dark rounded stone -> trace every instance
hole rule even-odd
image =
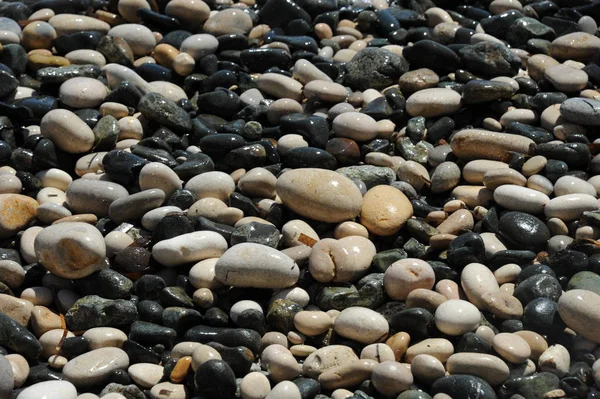
[[[77,336],[75,337],[70,337],[65,339],[61,347],[62,355],[69,359],[73,358],[89,351],[89,341],[85,337],[81,336]]]
[[[456,375],[445,376],[438,379],[432,384],[432,394],[444,393],[454,398],[458,398],[473,399],[477,398],[496,399],[497,397],[492,387],[484,380],[476,376],[458,374]]]
[[[235,374],[231,367],[225,362],[221,360],[209,360],[198,367],[195,374],[195,389],[197,394],[208,399],[213,399],[232,398],[235,396],[236,388]]]
[[[409,308],[392,315],[389,321],[390,329],[397,332],[404,331],[416,340],[420,340],[425,339],[431,336],[434,328],[435,327],[433,315],[425,309],[421,308]]]
[[[111,269],[103,269],[86,277],[79,279],[77,285],[77,290],[83,295],[97,295],[109,299],[121,299],[128,298],[133,288],[133,283],[130,279]]]
[[[137,305],[138,312],[140,320],[152,323],[159,324],[162,322],[162,316],[164,309],[160,303],[156,301],[150,300],[141,300]]]
[[[369,88],[382,89],[389,86],[398,80],[399,77],[408,70],[408,64],[404,57],[399,56],[386,50],[375,48],[366,48],[359,51],[346,66],[347,73],[344,79],[344,83],[357,90],[365,90]]]
[[[534,299],[539,298],[546,298],[556,302],[562,294],[562,287],[556,278],[547,274],[537,274],[530,277],[525,280],[516,287],[513,295],[525,306]]]
[[[565,324],[557,313],[558,306],[556,302],[546,298],[536,298],[529,302],[524,308],[523,323],[526,328],[545,334],[549,332],[560,332],[565,328]]]
[[[299,168],[309,168],[307,167],[334,170],[337,166],[337,162],[335,156],[324,150],[319,148],[309,147],[299,147],[287,150],[283,157],[283,167],[295,169]]]
[[[136,321],[131,324],[129,335],[129,339],[144,345],[154,345],[158,343],[162,344],[166,347],[171,348],[177,336],[177,332],[173,329],[156,324],[143,321]]]
[[[523,212],[507,212],[500,217],[498,225],[499,232],[501,236],[510,246],[522,249],[526,249],[534,251],[539,251],[545,248],[547,242],[550,238],[550,232],[547,226],[541,220],[534,216]]]
[[[455,71],[460,67],[461,63],[460,57],[452,50],[442,44],[429,40],[421,40],[412,46],[405,48],[403,55],[410,65],[411,69],[428,68],[439,74],[447,74]]]
[[[456,347],[456,353],[465,352],[483,353],[488,354],[492,352],[492,346],[485,340],[474,333],[470,332],[464,334]]]
[[[317,380],[310,378],[303,377],[299,377],[292,381],[298,388],[300,392],[302,399],[312,399],[320,393],[321,389],[321,385]]]

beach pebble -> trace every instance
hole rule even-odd
[[[435,323],[437,328],[442,332],[449,335],[462,335],[473,330],[479,325],[481,317],[479,310],[473,305],[467,301],[461,300],[447,300],[438,306],[435,312]]]
[[[77,399],[77,391],[75,386],[71,382],[65,381],[45,381],[36,383],[25,389],[18,394],[17,399],[37,399],[41,398],[50,399]]]
[[[389,332],[389,327],[388,323],[382,315],[370,309],[361,307],[349,307],[341,312],[336,319],[334,323],[334,331],[344,337],[352,339],[365,344],[369,344],[381,341],[386,338]]]
[[[86,223],[75,222],[51,225],[45,228],[36,236],[34,246],[37,259],[43,266],[54,274],[65,278],[74,279],[85,277],[102,268],[106,267],[105,259],[106,249],[102,235],[96,228]]]

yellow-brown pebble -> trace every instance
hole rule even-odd
[[[406,196],[399,190],[393,187],[381,185],[372,188],[365,194],[361,211],[360,222],[364,226],[373,234],[381,236],[389,236],[397,233],[413,214],[413,209],[412,205]]]

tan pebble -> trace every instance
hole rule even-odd
[[[45,332],[39,339],[42,349],[41,357],[47,358],[53,355],[58,355],[63,353],[58,344],[63,340],[65,330],[61,329],[56,329]],[[73,333],[67,331],[66,338],[71,338],[76,336]]]
[[[30,369],[29,365],[26,359],[22,356],[18,354],[8,354],[3,357],[10,363],[12,369],[14,380],[14,388],[20,388],[24,384],[26,380],[29,375]]]
[[[30,21],[34,21],[38,20],[47,22],[49,19],[55,15],[55,13],[52,9],[48,8],[43,8],[34,12],[29,16],[28,20]]]
[[[310,98],[315,97],[321,101],[330,102],[343,102],[349,94],[345,87],[340,84],[322,80],[312,80],[304,85],[304,94],[306,98]]]
[[[526,361],[531,356],[531,350],[527,342],[521,336],[510,333],[500,333],[495,336],[493,342],[493,348],[497,353],[509,362],[518,364]]]
[[[485,326],[481,325],[476,329],[475,334],[484,340],[491,345],[493,344],[493,339],[495,335],[495,332],[489,326]]]
[[[288,114],[302,113],[303,111],[302,105],[297,101],[292,99],[286,98],[280,98],[269,105],[267,112],[267,117],[270,123],[275,124],[279,124],[282,117]]]
[[[333,60],[339,62],[347,62],[351,61],[353,57],[357,54],[357,51],[349,49],[342,49],[338,51],[337,51],[333,57]]]
[[[207,345],[202,345],[195,348],[192,354],[192,368],[195,372],[199,366],[206,362],[210,360],[222,360],[221,355],[213,348]]]
[[[472,184],[479,184],[483,183],[483,178],[486,172],[499,169],[508,169],[509,165],[503,162],[498,161],[486,160],[474,160],[469,162],[464,166],[462,171],[464,180]]]
[[[386,319],[378,313],[370,309],[362,307],[351,307],[343,310],[336,319],[334,325],[334,331],[341,336],[355,340],[362,343],[368,344],[378,342],[386,338],[389,332],[389,325]]]
[[[10,288],[14,290],[21,286],[25,279],[25,271],[22,266],[18,263],[11,260],[6,259],[4,260],[0,260],[0,281],[5,284]]]
[[[314,244],[309,259],[309,270],[313,278],[320,282],[339,282],[356,281],[366,273],[376,253],[376,249],[372,242],[368,239],[360,236],[349,236],[339,240],[329,239],[323,239]]]
[[[258,78],[257,85],[259,89],[269,95],[279,98],[288,98],[300,101],[302,97],[302,93],[303,85],[299,82],[289,77],[283,75],[272,73],[265,73]]]
[[[284,155],[286,153],[290,150],[294,148],[309,147],[308,143],[301,135],[293,134],[288,134],[279,138],[277,145],[277,149],[280,155]]]
[[[419,288],[432,289],[435,283],[435,275],[430,265],[426,262],[422,260],[409,258],[396,261],[387,269],[384,275],[384,287],[387,294],[392,298],[398,300],[405,300],[409,293],[415,289]]]
[[[339,366],[351,364],[358,360],[358,358],[352,349],[346,346],[340,345],[329,345],[321,348],[314,352],[306,358],[302,366],[302,374],[311,378],[317,378],[319,375],[328,370],[334,369]]]
[[[291,353],[296,357],[299,357],[304,358],[308,356],[317,350],[317,348],[313,346],[302,344],[297,344],[289,348]]]
[[[297,385],[290,381],[283,381],[276,384],[266,397],[266,399],[301,399],[302,397],[299,389]]]
[[[503,185],[510,185],[525,186],[528,180],[520,173],[513,169],[507,168],[505,169],[499,169],[491,170],[485,173],[483,177],[482,182],[485,186],[491,190],[494,190],[499,187]]]
[[[507,153],[513,151],[528,154],[533,143],[531,139],[521,136],[510,134],[493,132],[480,129],[466,129],[460,131],[454,135],[451,141],[451,145],[452,151],[458,158],[466,160],[480,159],[503,160]]]
[[[458,199],[456,200],[451,200],[445,203],[443,207],[443,211],[447,213],[451,213],[456,212],[463,209],[467,209],[468,208],[466,204],[462,200]]]
[[[150,393],[150,399],[185,399],[189,397],[189,394],[185,385],[179,384],[175,384],[168,382],[161,382],[151,388]]]
[[[329,39],[334,36],[331,28],[328,24],[324,23],[319,23],[314,26],[314,31],[316,36],[320,39]]]
[[[435,310],[443,303],[448,300],[445,296],[429,289],[418,288],[410,292],[406,298],[406,308],[413,308],[417,307],[426,309],[431,313],[435,313]]]
[[[60,316],[54,313],[49,309],[43,306],[34,306],[31,312],[31,326],[34,333],[37,337],[39,337],[48,331],[62,327],[61,326],[61,321]]]
[[[510,371],[508,365],[501,359],[492,355],[481,353],[458,353],[451,355],[446,364],[449,374],[465,374],[477,376],[487,381],[490,385],[495,386],[500,384],[509,378]]]
[[[404,73],[400,78],[398,82],[402,92],[411,93],[418,92],[418,91],[435,87],[439,82],[439,76],[432,70],[425,68],[422,68]]]
[[[128,107],[122,104],[115,102],[105,102],[100,105],[99,112],[104,116],[110,115],[117,119],[120,119],[124,117],[128,116],[129,112]]]
[[[235,184],[231,176],[223,172],[217,171],[210,171],[196,176],[191,179],[185,184],[184,188],[194,193],[198,199],[209,198],[215,198],[223,201],[227,200],[235,188]]]
[[[334,235],[336,239],[340,239],[345,237],[354,236],[360,236],[368,239],[369,234],[368,230],[362,225],[358,223],[347,221],[349,222],[344,222],[337,225],[334,231]]]
[[[429,244],[432,248],[436,249],[443,250],[447,249],[452,241],[457,237],[457,235],[451,234],[438,234],[431,236],[429,240]]]
[[[300,215],[327,222],[339,222],[351,219],[358,215],[362,206],[362,196],[358,188],[351,180],[340,174],[332,171],[309,168],[305,169],[297,169],[286,172],[278,178],[276,186],[277,193],[285,205]]]
[[[448,218],[437,227],[438,231],[443,234],[457,234],[463,230],[471,230],[474,225],[474,220],[472,215],[470,211],[466,210],[458,210],[450,215]]]
[[[118,329],[110,327],[95,327],[97,328],[92,328],[86,331],[82,336],[88,340],[90,345],[90,350],[106,347],[116,347],[121,348],[123,344],[127,340],[127,336],[125,333]]]
[[[523,8],[521,3],[517,0],[493,0],[489,6],[489,11],[493,14],[500,14],[507,11],[512,10],[516,10],[521,11]]]
[[[406,196],[399,190],[390,186],[376,186],[368,191],[363,198],[363,205],[361,210],[360,221],[371,233],[382,236],[388,236],[397,233],[408,219],[412,216],[413,212],[412,205]]]
[[[410,344],[410,335],[405,332],[400,332],[393,335],[386,340],[386,344],[393,350],[396,361],[401,361],[406,351]]]
[[[267,377],[263,374],[259,372],[252,372],[245,375],[240,384],[240,394],[243,399],[264,399],[268,395],[271,390],[271,386],[269,381]]]
[[[21,44],[27,49],[51,49],[54,40],[57,36],[55,29],[49,23],[42,21],[34,21],[26,25],[21,34]]]
[[[462,99],[460,95],[453,90],[436,88],[435,88],[421,90],[419,91],[409,97],[406,102],[406,109],[409,115],[414,116],[435,117],[454,113],[460,109],[462,105]]]
[[[332,325],[331,319],[325,312],[315,311],[300,311],[294,317],[294,326],[302,333],[311,336],[315,336],[327,332]]]
[[[435,291],[443,295],[449,299],[460,299],[460,289],[456,282],[447,279],[443,279],[438,282],[435,286]]]
[[[264,359],[267,369],[271,374],[272,381],[279,382],[288,380],[292,380],[298,376],[301,371],[301,367],[293,355],[288,349],[281,347],[271,354],[269,348],[266,348],[261,355],[261,359]]]
[[[600,53],[600,39],[594,36],[584,32],[574,32],[559,37],[552,42],[551,51],[552,56],[559,59],[567,59],[585,61],[590,59]]]
[[[98,31],[107,34],[110,28],[110,25],[94,18],[80,15],[64,13],[66,14],[59,14],[52,17],[47,22],[54,27],[58,35],[73,33],[80,31]]]
[[[479,309],[485,309],[485,303],[482,298],[484,294],[499,292],[499,287],[494,275],[488,267],[482,264],[476,263],[471,263],[466,266],[461,273],[461,285],[469,301],[475,305]]]
[[[381,363],[380,363],[373,369],[371,379],[374,388],[380,393],[387,396],[394,396],[404,391],[409,389],[413,382],[413,376],[410,370],[399,363],[394,361],[386,361]]]
[[[363,348],[360,355],[360,359],[370,359],[381,363],[385,361],[395,361],[395,355],[393,349],[386,344],[378,343],[370,344]]]
[[[487,293],[482,296],[482,300],[486,309],[499,319],[520,319],[523,315],[523,307],[519,300],[513,296],[498,292],[496,293]]]
[[[150,6],[146,0],[119,0],[117,8],[119,13],[125,20],[129,22],[133,22],[137,23],[142,21],[137,12],[138,9],[150,9]]]
[[[365,380],[370,378],[374,369],[379,363],[372,360],[364,359],[330,369],[319,375],[318,380],[323,388],[327,390],[331,390],[339,388],[346,388],[354,386]]]
[[[551,181],[544,176],[538,174],[529,177],[527,183],[527,187],[540,192],[546,195],[551,195],[553,191],[553,185]]]
[[[531,350],[531,357],[534,361],[538,360],[542,353],[548,349],[548,345],[545,339],[539,334],[533,331],[526,330],[522,330],[514,333],[524,339],[528,344]]]
[[[18,323],[22,326],[26,327],[29,322],[33,308],[34,307],[32,303],[26,300],[18,298],[5,294],[0,294],[0,312],[9,317]]]
[[[99,52],[94,50],[87,49],[83,50],[74,50],[66,54],[65,57],[69,60],[71,64],[78,65],[83,65],[90,64],[95,65],[101,68],[106,65],[106,60],[104,56]]]
[[[503,284],[507,282],[512,282],[516,281],[522,269],[519,265],[513,263],[502,266],[495,271],[494,270],[494,275],[498,283],[499,284]]]
[[[48,358],[48,366],[59,370],[63,368],[68,362],[68,360],[66,357],[58,355],[53,355]]]
[[[260,167],[258,168],[254,168],[247,172],[238,182],[238,188],[246,195],[252,197],[273,198],[276,194],[275,187],[277,179],[272,173],[265,169]]]
[[[336,389],[336,390],[332,392],[331,397],[333,399],[343,399],[353,396],[353,392],[349,390],[345,389]]]
[[[306,342],[306,337],[302,334],[298,332],[292,331],[290,331],[287,336],[288,341],[292,344],[295,345],[299,345],[304,344],[305,340]]]
[[[562,294],[558,302],[558,313],[567,326],[578,334],[591,341],[596,343],[600,343],[600,313],[599,308],[600,300],[600,296],[590,291],[579,289],[573,289]]]
[[[592,211],[597,210],[600,206],[596,198],[588,194],[569,194],[554,198],[547,203],[544,212],[547,218],[558,218],[564,221],[570,221],[578,218],[586,211]]]
[[[560,64],[547,68],[544,72],[545,78],[558,90],[566,93],[579,91],[585,88],[588,82],[588,75],[583,71],[564,64]]]
[[[484,186],[457,186],[452,190],[451,195],[459,199],[465,203],[469,208],[474,208],[477,206],[488,206],[493,199],[493,191],[488,189]]]
[[[375,120],[368,115],[356,112],[345,112],[335,118],[332,123],[332,129],[336,136],[347,138],[357,141],[367,141],[373,139],[377,134],[377,124]]]
[[[543,212],[546,205],[550,202],[550,198],[545,194],[536,190],[529,188],[510,184],[506,184],[499,187],[494,190],[494,199],[496,203],[509,210],[524,212],[532,214],[539,214]]]
[[[427,354],[436,358],[444,364],[450,356],[454,353],[454,347],[451,342],[446,339],[440,338],[429,338],[431,339],[426,339],[416,344],[409,347],[405,355],[405,362],[411,363],[416,356],[422,354]]]
[[[513,295],[516,285],[513,283],[504,283],[500,288],[499,292],[504,294]]]
[[[570,363],[571,361],[569,351],[563,346],[559,344],[554,344],[547,349],[539,356],[538,364],[541,372],[549,372],[554,374],[561,378],[569,372]]]
[[[408,183],[416,189],[414,190],[420,191],[424,185],[430,183],[430,177],[429,173],[425,167],[416,162],[412,161],[406,161],[402,162],[398,165],[397,172],[398,179]],[[455,184],[453,182],[448,185]]]
[[[411,363],[411,371],[415,378],[416,379],[425,383],[430,384],[439,378],[443,377],[445,374],[445,369],[443,364],[435,357],[425,354],[415,356]]]
[[[467,301],[461,300],[447,300],[438,307],[435,312],[434,320],[437,328],[442,332],[449,335],[462,335],[475,329],[479,324],[481,319],[481,315],[478,309],[473,305]]]

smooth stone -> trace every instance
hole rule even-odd
[[[71,382],[65,381],[45,381],[34,384],[18,393],[17,399],[38,399],[42,398],[47,399],[78,399],[77,389]]]
[[[267,94],[276,98],[289,98],[298,101],[302,100],[302,93],[303,85],[299,82],[289,77],[274,73],[265,73],[260,76],[257,81],[257,85],[258,89]]]
[[[462,96],[453,90],[437,88],[431,88],[418,91],[410,96],[406,101],[406,109],[409,115],[413,116],[434,117],[452,114],[458,111],[462,105]]]
[[[25,228],[36,216],[38,205],[37,201],[27,196],[19,194],[0,194],[0,238],[8,238]]]
[[[89,343],[89,348],[92,350],[108,347],[116,347],[121,348],[124,341],[128,339],[126,334],[119,329],[108,327],[99,327],[95,328],[92,328],[86,331],[82,336],[87,339]]]
[[[449,374],[467,374],[476,376],[481,378],[493,386],[497,386],[509,378],[510,370],[507,364],[501,359],[492,355],[480,353],[456,353],[449,358],[446,364]]]
[[[600,331],[600,314],[596,305],[600,302],[600,295],[593,292],[581,289],[574,289],[566,292],[561,295],[558,301],[558,312],[562,320],[573,330],[578,334],[593,342],[599,343],[600,339],[598,334]]]
[[[536,190],[511,184],[507,184],[499,187],[494,190],[494,201],[498,204],[507,209],[513,211],[527,212],[533,214],[539,214],[543,212],[545,207],[551,199],[546,195]]]
[[[85,123],[72,112],[64,109],[56,109],[48,112],[42,119],[40,126],[42,136],[49,139],[60,149],[69,153],[81,153],[89,151],[94,146],[94,133]]]
[[[461,280],[460,282],[465,294],[471,303],[479,309],[485,309],[485,304],[483,300],[484,294],[499,292],[499,286],[491,270],[485,265],[478,263],[470,263],[465,267],[461,273]]]
[[[560,59],[566,59],[584,61],[591,59],[599,53],[600,53],[600,39],[594,36],[584,32],[574,32],[559,37],[552,42],[551,49],[551,56]]]
[[[203,29],[204,31],[213,35],[216,37],[231,34],[247,34],[252,29],[253,25],[252,19],[247,13],[242,10],[236,10],[232,8],[223,10],[209,17],[204,24]]]
[[[342,311],[337,317],[334,323],[334,331],[342,336],[355,340],[364,344],[369,344],[381,341],[386,338],[389,332],[389,324],[382,315],[370,309],[361,307],[350,307]]]
[[[510,362],[518,364],[527,360],[531,354],[531,350],[527,342],[521,337],[517,335],[509,333],[500,333],[495,336],[493,340],[493,348],[498,354]]]
[[[208,231],[200,231],[181,235],[165,240],[160,241],[152,248],[152,255],[154,259],[164,266],[169,267],[175,267],[186,263],[197,262],[205,259],[219,257],[226,251],[228,246],[226,241],[219,233]]]
[[[93,108],[97,107],[101,104],[108,93],[108,88],[101,82],[96,79],[85,77],[77,77],[68,80],[61,85],[59,89],[59,97],[61,102],[73,108]]]
[[[586,98],[572,98],[563,102],[560,106],[560,115],[564,118],[574,123],[589,126],[600,126],[600,101]]]
[[[478,377],[470,375],[458,374],[443,377],[434,382],[431,388],[434,394],[444,393],[453,398],[464,397],[483,397],[493,399],[497,398],[496,394],[491,386],[484,380]]]
[[[465,129],[454,134],[450,143],[453,153],[459,158],[464,160],[489,159],[500,161],[504,160],[506,155],[510,152],[529,154],[531,146],[535,143],[531,139],[513,134],[500,133],[479,129]]]
[[[545,78],[558,90],[566,93],[579,91],[585,88],[588,82],[588,76],[584,71],[562,64],[547,68],[544,72]]]
[[[384,288],[386,292],[392,299],[399,300],[405,300],[412,291],[419,288],[432,289],[435,283],[435,274],[432,267],[426,262],[422,260],[413,258],[407,258],[398,260],[390,265],[385,272],[383,280]]]
[[[30,301],[22,299],[16,298],[12,296],[4,294],[0,294],[0,311],[4,314],[17,322],[24,327],[27,326],[31,317],[31,313],[33,309],[33,305]]]
[[[322,387],[327,390],[333,390],[341,388],[347,388],[355,386],[371,376],[374,368],[380,363],[367,359],[362,359],[348,365],[343,365],[329,370],[321,374],[318,378],[318,380]]]
[[[240,384],[240,394],[243,399],[264,399],[268,395],[271,390],[271,385],[267,377],[263,374],[259,372],[252,372],[244,376]]]
[[[161,380],[163,376],[164,367],[156,364],[148,363],[137,363],[132,365],[126,370],[134,382],[143,388],[149,389],[158,384]]]
[[[470,72],[487,76],[513,76],[518,72],[518,68],[522,65],[520,58],[511,52],[507,47],[500,43],[485,41],[475,44],[462,47],[458,52],[462,59],[464,64]]]
[[[223,284],[236,287],[269,288],[273,289],[289,287],[297,282],[299,275],[299,269],[295,262],[288,256],[268,246],[254,243],[242,243],[232,247],[221,256],[215,265],[215,275],[217,280]]]
[[[123,24],[113,27],[107,34],[108,36],[121,38],[127,41],[133,52],[134,56],[138,57],[148,55],[152,52],[156,45],[156,40],[151,30],[144,26],[139,24]]]
[[[332,171],[308,168],[291,170],[281,175],[277,180],[276,189],[284,204],[298,214],[316,220],[333,223],[355,218],[360,212],[363,200],[359,189],[352,181],[340,174]]]
[[[190,117],[187,112],[173,101],[166,97],[158,93],[148,93],[141,98],[138,107],[139,111],[148,119],[177,132],[187,132],[191,130],[192,126],[192,122]]]
[[[479,310],[474,305],[467,301],[459,300],[448,300],[439,305],[435,312],[435,326],[442,332],[449,335],[460,335],[472,331],[479,325],[481,317]]]
[[[65,13],[56,15],[49,19],[48,23],[54,27],[58,35],[75,33],[83,31],[98,31],[106,34],[110,29],[110,25],[107,23],[98,19],[86,16]]]
[[[89,275],[105,266],[106,249],[102,235],[96,228],[86,223],[61,223],[47,227],[36,236],[34,246],[36,255],[40,263],[51,272],[59,276],[71,279],[78,279]]]
[[[401,363],[393,361],[385,361],[376,366],[373,370],[371,378],[373,385],[377,391],[387,396],[394,396],[410,388],[413,382],[413,376],[410,370]]]
[[[426,354],[434,357],[444,364],[447,360],[454,352],[454,346],[449,340],[442,338],[428,338],[407,348],[404,361],[410,363],[419,355]]]
[[[555,196],[561,196],[571,194],[587,194],[595,197],[597,194],[596,190],[593,185],[586,181],[577,177],[571,176],[563,176],[556,181],[554,185],[554,192]]]
[[[389,236],[398,232],[406,222],[413,214],[413,210],[412,205],[408,199],[401,191],[389,186],[376,186],[369,190],[363,197],[363,203],[360,216],[360,222],[364,226],[373,234],[384,236]]]
[[[66,191],[66,201],[70,209],[77,213],[92,213],[99,217],[107,216],[109,209],[111,203],[120,198],[125,198],[128,194],[127,190],[119,184],[107,181],[95,180],[79,179],[71,183]]]
[[[103,383],[108,379],[113,371],[120,369],[126,369],[129,365],[129,359],[126,352],[118,348],[102,348],[94,350],[76,357],[68,362],[63,368],[62,372],[65,380],[70,382],[77,387],[85,387]]]
[[[369,141],[376,137],[378,130],[376,121],[368,115],[356,112],[346,112],[337,116],[332,123],[332,129],[336,136],[347,138],[357,141]]]
[[[509,398],[514,395],[518,395],[523,397],[538,398],[544,398],[545,394],[556,389],[558,389],[560,381],[558,377],[553,374],[545,372],[540,372],[532,375],[515,377],[507,380],[499,387],[498,391],[501,398]]]
[[[594,272],[586,271],[582,271],[573,275],[569,281],[567,287],[568,291],[575,289],[581,289],[593,292],[594,293],[600,295],[600,276]]]
[[[325,371],[344,365],[351,364],[359,359],[350,347],[341,345],[331,345],[319,349],[308,356],[305,360],[302,366],[302,371],[304,375],[312,378],[316,378]]]
[[[570,221],[579,218],[584,212],[597,210],[600,206],[597,199],[593,196],[588,194],[567,194],[554,198],[547,203],[544,209],[544,212],[547,218],[558,218],[564,221]]]
[[[508,212],[501,216],[499,223],[499,232],[501,237],[512,247],[537,251],[545,248],[547,242],[551,235],[547,226],[539,219],[532,215],[520,212]]]

